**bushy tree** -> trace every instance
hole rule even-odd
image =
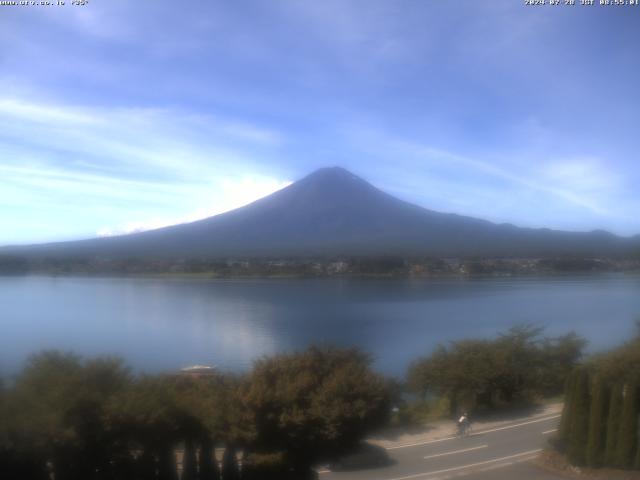
[[[494,373],[498,370],[490,343],[482,340],[465,340],[453,343],[449,349],[443,346],[437,347],[430,357],[415,362],[410,368],[409,375],[409,384],[414,392],[418,393],[424,398],[431,394],[448,397],[451,415],[456,415],[459,409],[480,403],[493,403],[493,395],[491,379]]]
[[[541,336],[543,329],[529,325],[512,327],[506,334],[501,334],[495,344],[497,362],[499,369],[494,375],[492,382],[500,398],[508,404],[519,398],[533,396],[540,390],[542,371],[545,366],[543,352],[543,340]]]
[[[464,408],[479,406],[493,407],[497,404],[510,404],[542,395],[561,391],[567,376],[580,358],[585,342],[574,334],[556,338],[543,338],[541,328],[526,325],[514,327],[494,340],[465,340],[452,342],[449,347],[439,346],[429,357],[416,361],[409,369],[408,382],[413,391],[423,396],[433,394],[448,397],[452,414],[456,414],[462,402]]]
[[[18,443],[29,445],[30,453],[39,458],[38,462],[48,461],[52,463],[57,480],[64,480],[68,478],[108,478],[113,474],[114,460],[123,453],[124,447],[112,433],[105,421],[106,406],[112,397],[128,387],[130,380],[129,372],[119,360],[104,358],[86,361],[74,355],[50,351],[30,357],[24,370],[18,377],[11,395],[12,410],[10,431]]]
[[[178,404],[172,385],[171,379],[164,376],[144,376],[136,381],[134,385],[111,403],[110,419],[118,433],[131,442],[131,447],[142,451],[141,461],[145,470],[157,470],[159,480],[177,480],[177,473],[174,449],[182,438],[181,432],[184,427],[185,413]]]
[[[625,383],[637,381],[640,370],[640,334],[630,341],[620,347],[613,350],[596,356],[591,359],[591,363],[598,373],[613,381]]]
[[[582,356],[587,343],[586,339],[573,332],[568,333],[557,337],[546,337],[542,340],[541,347],[541,369],[539,370],[540,376],[537,383],[541,393],[548,396],[561,394],[564,390],[565,382],[571,372],[579,362]]]
[[[258,452],[284,452],[298,478],[308,478],[311,466],[317,462],[331,459],[356,445],[368,432],[384,423],[388,417],[390,409],[390,397],[385,379],[370,371],[370,358],[354,349],[321,348],[313,347],[303,352],[277,355],[257,361],[242,392],[242,403],[255,425],[255,436],[251,450]]]
[[[41,445],[38,449],[33,438],[29,436],[27,431],[23,430],[23,422],[21,422],[20,407],[10,389],[5,389],[3,384],[0,390],[0,468],[3,478],[33,480],[45,480],[47,476],[45,469],[46,458]]]
[[[217,480],[220,474],[217,463],[214,459],[214,443],[238,442],[238,436],[231,433],[242,429],[236,412],[237,404],[233,397],[238,384],[234,377],[219,374],[203,376],[198,378],[175,376],[170,379],[172,394],[175,399],[177,408],[180,413],[180,424],[178,436],[184,440],[185,448],[185,460],[183,460],[183,479],[195,475],[197,463],[199,463],[200,473],[200,480]],[[198,448],[200,452],[200,460],[196,463],[195,452]]]

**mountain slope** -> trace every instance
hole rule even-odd
[[[385,193],[342,168],[323,168],[279,191],[241,208],[200,221],[124,236],[1,249],[0,251],[40,256],[179,257],[282,256],[347,255],[423,255],[446,256],[535,256],[573,254],[598,256],[624,253],[639,243],[637,239],[626,239],[601,231],[582,233],[520,228],[510,225],[499,225],[468,217],[434,212],[400,200]]]

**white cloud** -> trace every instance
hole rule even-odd
[[[14,121],[25,121],[32,124],[41,124],[53,126],[62,124],[76,126],[81,125],[90,126],[97,123],[97,116],[84,113],[79,109],[75,108],[66,108],[55,105],[51,105],[29,102],[13,98],[0,98],[0,112],[8,118]]]
[[[602,195],[594,195],[593,191],[584,187],[597,184],[609,193],[613,192],[619,183],[614,175],[606,175],[592,163],[563,163],[553,162],[541,172],[537,169],[517,170],[517,165],[513,161],[504,166],[497,160],[491,161],[455,153],[399,138],[387,137],[377,134],[376,149],[382,149],[406,162],[419,161],[424,168],[425,162],[445,167],[449,172],[457,168],[462,172],[475,172],[504,181],[514,186],[538,192],[543,197],[549,196],[588,211],[593,214],[604,215],[611,213]],[[372,133],[364,134],[370,138]]]
[[[549,155],[550,148],[528,150],[528,144],[518,145],[517,149],[484,151],[474,148],[474,153],[462,153],[451,148],[435,148],[428,143],[408,137],[390,134],[365,119],[359,118],[357,122],[344,124],[342,129],[346,139],[359,158],[369,157],[371,167],[366,175],[375,183],[404,199],[435,210],[463,214],[498,222],[508,222],[523,226],[576,230],[607,229],[624,235],[637,233],[639,226],[635,213],[638,204],[632,180],[620,174],[619,164],[594,154],[557,156]]]
[[[287,182],[262,171],[261,164],[278,150],[285,140],[280,132],[237,118],[226,118],[166,108],[138,108],[104,107],[45,102],[17,97],[0,96],[0,176],[4,186],[0,191],[0,218],[12,218],[19,210],[24,219],[23,232],[2,232],[0,243],[32,239],[39,241],[54,237],[85,237],[89,232],[118,233],[148,229],[202,218],[240,206],[283,186]],[[45,233],[44,226],[52,215],[58,217],[60,231]]]
[[[543,166],[541,173],[544,176],[550,181],[557,185],[572,191],[596,194],[602,192],[607,193],[614,189],[618,188],[621,182],[619,175],[610,168],[606,167],[606,163],[593,157],[583,158],[558,159]]]
[[[174,109],[114,108],[52,104],[5,97],[0,99],[0,137],[5,143],[4,162],[25,166],[23,162],[16,162],[15,158],[29,158],[37,168],[48,167],[64,164],[64,170],[69,171],[80,165],[92,164],[106,171],[111,170],[125,177],[129,177],[136,172],[144,173],[143,177],[204,178],[213,173],[218,174],[222,168],[233,170],[254,162],[254,158],[248,151],[255,148],[278,148],[284,140],[283,135],[279,132],[240,120],[219,118],[211,115],[195,115]]]
[[[194,210],[184,215],[172,217],[157,217],[136,221],[130,221],[115,227],[102,227],[96,232],[96,236],[110,236],[134,233],[200,220],[241,207],[281,189],[291,184],[291,181],[281,181],[270,178],[245,177],[238,180],[224,179],[219,183],[218,193],[208,206]]]
[[[191,168],[210,168],[218,161],[242,161],[242,149],[256,145],[276,147],[282,142],[283,136],[279,132],[233,119],[228,120],[202,115],[195,116],[184,112],[166,109],[82,107],[30,102],[8,98],[0,98],[0,112],[4,118],[0,123],[2,130],[0,136],[17,143],[29,142],[31,150],[35,147],[71,154],[73,159],[102,159],[102,165],[114,162],[128,164],[136,167],[145,166],[165,170],[178,171],[182,177]]]

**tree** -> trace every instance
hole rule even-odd
[[[289,479],[294,480],[291,475],[285,456],[282,451],[264,454],[250,453],[246,455],[243,461],[242,476],[242,480],[285,480]]]
[[[584,368],[580,368],[577,373],[572,396],[572,403],[571,424],[568,445],[568,456],[572,463],[576,465],[585,465],[586,447],[588,440],[588,427],[590,404],[589,379],[589,374]]]
[[[593,385],[593,392],[589,422],[589,426],[588,441],[586,453],[586,463],[591,467],[598,467],[602,466],[604,462],[604,458],[606,434],[606,420],[608,407],[607,402],[609,398],[609,391],[605,380],[601,377],[597,377]]]
[[[45,469],[46,455],[39,449],[35,448],[36,444],[23,428],[21,420],[21,407],[13,392],[2,385],[0,392],[0,471],[4,477],[11,479],[38,480],[47,480]]]
[[[418,360],[409,369],[408,382],[413,391],[425,397],[428,393],[448,397],[452,415],[458,413],[460,402],[465,403],[464,408],[483,406],[491,408],[499,404],[510,405],[520,401],[528,401],[536,397],[561,391],[566,378],[579,359],[585,343],[581,338],[574,334],[556,338],[542,338],[542,329],[524,324],[511,329],[494,340],[464,340],[452,342],[449,347],[439,346],[429,357]]]
[[[570,374],[566,380],[564,402],[563,410],[559,426],[558,436],[562,442],[563,446],[566,446],[570,436],[572,422],[573,404],[573,397],[577,375],[577,371],[575,371]]]
[[[220,440],[224,433],[228,428],[228,422],[234,421],[234,417],[229,414],[229,407],[233,404],[229,399],[233,389],[224,375],[208,375],[197,378],[178,376],[167,379],[179,414],[177,436],[183,439],[185,447],[184,454],[182,480],[187,480],[196,477],[198,462],[195,455],[197,447],[200,446],[200,480],[217,480],[219,476],[218,466],[213,457],[214,453],[213,445],[215,440]]]
[[[601,374],[606,378],[625,383],[637,381],[637,376],[640,371],[640,336],[638,336],[615,350],[598,355],[593,358],[591,362],[594,366],[597,372]]]
[[[104,417],[106,407],[110,399],[126,388],[130,381],[129,372],[118,359],[101,358],[85,362],[76,355],[52,351],[46,351],[31,357],[22,373],[18,376],[12,395],[14,404],[18,407],[11,417],[18,440],[29,447],[31,454],[39,457],[38,462],[51,460],[57,480],[64,480],[68,478],[107,478],[112,472],[113,460],[122,456],[123,447],[109,429]]]
[[[158,480],[177,480],[177,473],[174,449],[176,445],[181,439],[181,430],[184,425],[185,412],[179,408],[172,385],[172,380],[166,376],[142,376],[130,388],[112,402],[110,406],[109,417],[114,429],[123,437],[129,439],[132,445],[143,451],[141,459],[144,470],[150,470],[153,463],[158,472]]]
[[[227,446],[224,452],[222,462],[222,480],[240,480],[240,473],[237,460],[237,454],[235,448],[232,446]]]
[[[183,455],[182,466],[182,471],[181,480],[196,480],[198,475],[197,468],[197,461],[195,449],[193,441],[189,439],[185,440]]]
[[[512,327],[506,334],[501,334],[495,344],[498,361],[499,371],[495,374],[492,382],[499,394],[501,399],[511,405],[516,398],[525,398],[539,391],[541,372],[543,365],[541,338],[542,328],[526,325]]]
[[[257,453],[284,452],[297,478],[304,479],[311,475],[311,466],[320,461],[332,459],[354,447],[368,432],[384,423],[390,412],[390,397],[385,379],[370,371],[370,358],[356,349],[345,349],[312,347],[304,352],[278,355],[257,361],[242,391],[241,400],[255,427],[255,437],[251,445],[252,451]]]
[[[207,436],[202,439],[199,458],[199,472],[200,480],[220,480],[220,474],[217,460],[215,457],[215,453],[212,440]]]
[[[617,444],[616,449],[615,464],[620,467],[625,468],[633,466],[637,442],[638,418],[638,384],[635,382],[625,385],[623,392],[623,400]]]
[[[605,451],[605,465],[613,465],[615,464],[620,423],[620,420],[622,408],[622,387],[616,384],[611,389],[611,393],[609,403],[609,411],[607,421],[607,427]]]
[[[548,396],[560,394],[564,390],[565,382],[570,373],[578,364],[582,356],[587,343],[585,339],[574,332],[569,333],[558,337],[545,337],[541,345],[541,358],[542,366],[538,383],[541,393]]]
[[[448,397],[451,416],[455,416],[460,408],[468,408],[480,403],[486,403],[490,405],[493,401],[494,393],[491,380],[494,372],[499,371],[491,351],[491,346],[486,340],[465,340],[452,343],[449,349],[443,346],[439,346],[430,357],[417,361],[409,368],[409,384],[414,392],[418,393],[424,398],[431,394]]]

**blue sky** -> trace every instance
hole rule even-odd
[[[360,1],[336,0],[220,1],[202,2],[93,0],[79,8],[67,0],[65,7],[2,6],[0,14],[0,244],[36,242],[116,234],[198,219],[236,207],[280,188],[321,166],[342,165],[396,196],[429,208],[526,226],[584,230],[603,228],[625,235],[640,233],[640,130],[640,7],[562,6],[525,7],[521,1]]]

